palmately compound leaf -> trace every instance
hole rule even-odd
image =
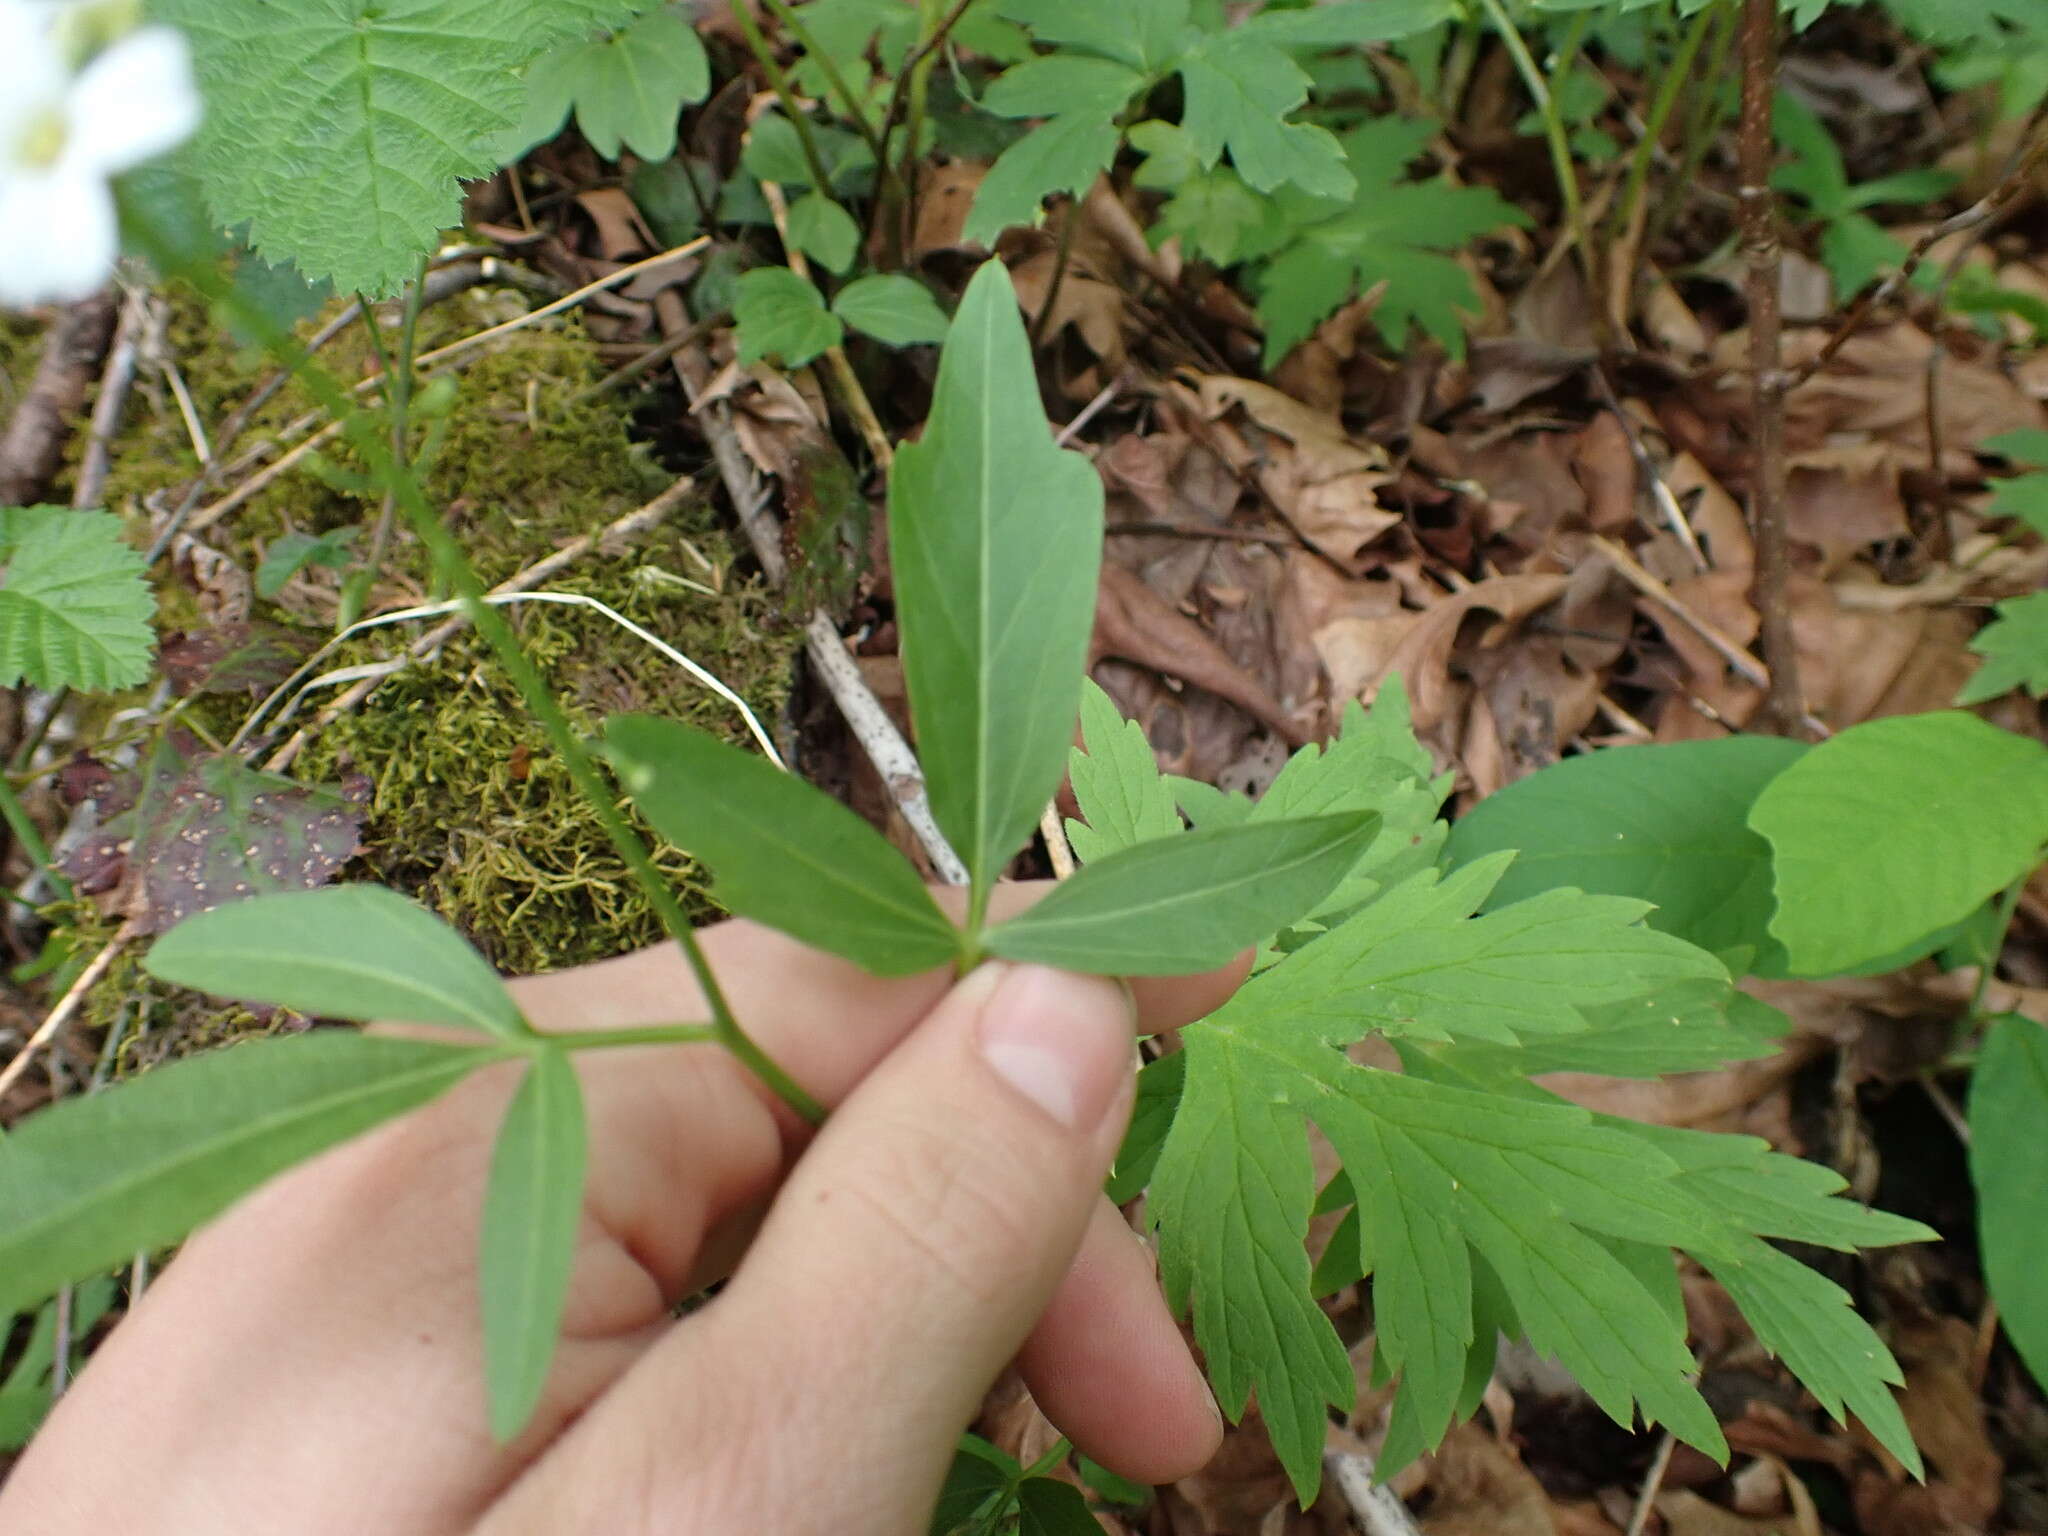
[[[460,213],[460,181],[490,174],[524,107],[523,69],[554,44],[598,28],[622,25],[641,7],[636,0],[266,0],[157,0],[154,13],[188,33],[207,110],[193,153],[214,219],[224,228],[248,223],[254,247],[273,262],[292,262],[310,279],[378,297],[397,291]]]
[[[527,107],[519,129],[505,147],[508,160],[558,134],[573,108],[583,137],[602,158],[616,162],[623,146],[650,163],[665,160],[675,151],[680,107],[703,100],[710,88],[709,60],[693,27],[669,9],[656,7],[610,36],[575,39],[534,60],[526,75]]]
[[[727,908],[882,975],[903,975],[944,965],[959,953],[959,936],[912,867],[883,837],[846,806],[764,759],[673,721],[633,715],[609,721],[605,745],[637,807],[664,839],[701,860],[717,876],[716,895]]]
[[[1239,31],[1210,34],[1180,62],[1179,70],[1187,97],[1183,123],[1204,166],[1214,166],[1226,149],[1239,176],[1256,191],[1267,192],[1289,182],[1313,196],[1343,199],[1357,191],[1358,183],[1335,136],[1319,126],[1286,122],[1286,117],[1308,98],[1309,76],[1288,54]]]
[[[847,283],[834,298],[831,309],[850,327],[894,347],[943,342],[951,323],[927,287],[904,274],[871,274]]]
[[[1992,1023],[1973,1074],[1969,1099],[1970,1159],[1978,1206],[1978,1227],[1986,1279],[2008,1336],[2037,1381],[2048,1385],[2048,1221],[2043,1220],[2043,1191],[2048,1189],[2048,1139],[2040,1134],[2048,1113],[2048,1028],[2018,1015],[2007,1015]]]
[[[381,886],[351,885],[243,900],[208,910],[178,925],[152,946],[145,967],[161,980],[223,996],[292,1008],[310,1015],[354,1020],[444,1024],[516,1040],[530,1034],[522,1015],[494,969],[454,929],[420,905]]]
[[[120,519],[104,512],[40,506],[0,508],[0,647],[0,687],[26,682],[44,690],[67,688],[97,692],[132,686],[146,679],[149,669],[155,601],[144,577],[145,559],[122,540]]]
[[[738,356],[743,365],[772,357],[789,368],[801,367],[841,341],[845,330],[839,318],[827,309],[822,296],[813,284],[786,267],[770,266],[747,272],[738,281],[734,310]]]
[[[1605,750],[1565,759],[1493,794],[1457,820],[1447,850],[1454,867],[1506,849],[1517,856],[1486,902],[1489,910],[1562,886],[1649,901],[1648,925],[1714,952],[1775,949],[1768,927],[1774,907],[1770,845],[1747,825],[1747,813],[1766,784],[1805,752],[1804,744],[1777,737],[1737,736],[1707,741]]]
[[[1070,876],[1028,911],[988,931],[989,950],[1006,958],[1110,975],[1177,975],[1213,968],[1307,914],[1356,862],[1378,828],[1377,815],[1357,813],[1197,831],[1112,852]]]
[[[1750,812],[1749,824],[1773,846],[1777,910],[1770,923],[1795,975],[1825,975],[1853,969],[1969,916],[1979,905],[2033,868],[2048,841],[2048,748],[1962,712],[1883,718],[1852,727],[1812,749],[1766,785]]]
[[[1455,354],[1463,352],[1463,315],[1478,311],[1478,297],[1469,277],[1448,253],[1495,228],[1527,226],[1529,217],[1488,189],[1456,186],[1442,178],[1420,182],[1407,181],[1406,170],[1432,131],[1427,123],[1388,115],[1347,133],[1342,146],[1358,190],[1349,203],[1329,203],[1327,217],[1306,223],[1293,243],[1273,258],[1257,279],[1260,317],[1266,328],[1265,359],[1275,362],[1353,295],[1384,281],[1388,285],[1372,319],[1393,345],[1403,345],[1412,325],[1434,337]]]
[[[585,1180],[587,1141],[582,1090],[569,1054],[556,1047],[537,1050],[500,1126],[490,1165],[481,1228],[479,1278],[483,1320],[490,1426],[501,1444],[524,1428],[541,1396],[556,1347],[576,1254]]]
[[[890,482],[889,524],[904,669],[935,816],[970,871],[977,918],[987,890],[1032,828],[1059,783],[1076,716],[1101,559],[1103,488],[1090,462],[1055,446],[1043,415],[1032,357],[1009,276],[999,261],[980,268],[963,298],[943,349],[928,426],[921,440],[899,451]]]
[[[72,1097],[31,1116],[0,1144],[0,1315],[6,1315],[75,1281],[181,1237],[274,1174],[326,1148],[433,1098],[470,1071],[507,1058],[505,1047],[469,1047],[324,1030],[300,1036],[252,1041],[170,1064],[94,1095]]]
[[[1067,820],[1066,833],[1075,854],[1084,864],[1140,843],[1177,834],[1183,829],[1171,790],[1141,725],[1123,718],[1108,695],[1092,679],[1084,682],[1080,712],[1084,745],[1070,753],[1069,771],[1076,801],[1085,821]]]
[[[1982,663],[1954,700],[1959,706],[1979,703],[2021,687],[2036,699],[2048,696],[2048,591],[2038,591],[1997,604],[1996,618],[1973,638],[1969,648],[1985,658]]]

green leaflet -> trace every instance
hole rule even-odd
[[[1876,720],[1850,728],[1812,749],[1763,789],[1748,821],[1774,848],[1776,912],[1769,924],[1797,976],[1846,972],[1967,917],[1977,906],[2033,868],[2048,840],[2048,748],[1957,711]]]
[[[1375,814],[1350,814],[1240,827],[1198,830],[1125,848],[1084,867],[1026,912],[988,931],[984,943],[996,955],[1094,973],[1121,975],[1176,975],[1212,968],[1307,913],[1354,864],[1380,825]]]
[[[746,364],[773,357],[789,368],[801,367],[841,341],[845,330],[839,318],[827,309],[822,296],[812,283],[786,267],[770,266],[747,272],[738,279],[734,310],[739,361]]]
[[[1358,186],[1337,140],[1326,128],[1286,122],[1286,116],[1307,100],[1309,77],[1293,59],[1279,49],[1234,32],[1210,35],[1179,64],[1186,95],[1184,125],[1204,166],[1213,166],[1227,149],[1238,174],[1252,189],[1266,193],[1290,181],[1312,196],[1348,199]]]
[[[502,150],[508,161],[559,133],[573,107],[584,138],[603,159],[617,161],[623,146],[650,163],[665,160],[675,151],[678,113],[683,105],[702,101],[710,89],[709,61],[693,27],[670,10],[657,7],[608,37],[572,41],[538,58],[527,71],[528,106],[518,131]]]
[[[631,715],[608,721],[604,742],[637,806],[664,839],[703,861],[717,877],[717,896],[730,909],[882,975],[909,974],[947,964],[959,951],[960,937],[910,865],[858,815],[798,777],[779,770],[764,759],[674,721]]]
[[[1035,1477],[1024,1481],[1018,1490],[1019,1536],[1098,1536],[1103,1528],[1090,1511],[1086,1497],[1073,1485],[1053,1478]]]
[[[1504,849],[1516,849],[1516,859],[1486,901],[1491,910],[1563,885],[1653,903],[1645,922],[1713,952],[1776,949],[1767,927],[1774,908],[1770,846],[1746,824],[1749,809],[1766,784],[1805,752],[1804,744],[1771,736],[1735,736],[1716,740],[1602,751],[1565,759],[1492,795],[1458,820],[1446,851],[1454,867]],[[1764,975],[1782,971],[1758,965]]]
[[[789,206],[787,225],[790,242],[834,274],[843,273],[852,265],[860,239],[860,228],[843,206],[822,193],[810,191]]]
[[[625,22],[639,6],[631,0],[316,0],[281,5],[256,0],[157,0],[153,13],[188,33],[207,110],[193,153],[211,211],[221,227],[249,224],[253,246],[273,262],[293,262],[310,279],[379,297],[397,291],[445,228],[460,222],[460,180],[490,174],[523,109],[524,68],[559,41]],[[319,175],[307,174],[307,146],[319,146]]]
[[[1086,822],[1068,819],[1064,827],[1074,852],[1084,864],[1142,842],[1179,834],[1182,824],[1170,790],[1141,725],[1123,718],[1108,695],[1091,679],[1084,681],[1080,709],[1084,746],[1069,753],[1069,773],[1074,795]]]
[[[0,1451],[18,1451],[27,1444],[54,1403],[54,1391],[51,1379],[56,1356],[57,1304],[54,1299],[37,1312],[29,1337],[4,1380],[0,1380]],[[82,1343],[110,1308],[114,1297],[114,1281],[101,1275],[80,1285],[73,1294],[70,1333],[73,1370],[81,1363]]]
[[[2048,1383],[2048,1221],[2044,1221],[2044,1192],[2048,1192],[2048,1141],[2040,1133],[2048,1114],[2048,1029],[2019,1015],[2007,1015],[1993,1022],[1973,1073],[1969,1105],[1971,1170],[1978,1201],[1978,1226],[1986,1278],[2006,1332],[2037,1381]]]
[[[582,1091],[570,1056],[556,1047],[537,1049],[499,1128],[491,1162],[482,1218],[479,1270],[491,1431],[501,1444],[524,1428],[541,1396],[555,1350],[576,1254],[584,1191],[587,1143]]]
[[[210,909],[182,922],[153,945],[145,964],[150,973],[171,983],[238,999],[284,1006],[313,1016],[451,1025],[512,1039],[530,1033],[515,1003],[492,967],[447,924],[414,902],[380,886],[351,885],[253,898]]]
[[[951,323],[926,286],[903,274],[870,274],[848,283],[833,299],[832,310],[848,325],[893,347],[943,342]]]
[[[1077,709],[1101,556],[1103,487],[1087,459],[1055,448],[1038,399],[1035,369],[1011,284],[1001,262],[989,262],[975,275],[956,314],[941,359],[931,414],[923,439],[900,450],[891,476],[889,517],[904,670],[935,816],[969,869],[977,923],[990,886],[1029,834],[1060,779]]]
[[[1077,113],[1054,118],[1005,149],[982,182],[963,232],[964,239],[991,245],[1004,228],[1033,222],[1045,197],[1057,191],[1080,197],[1114,159],[1118,138],[1115,127],[1104,119]]]
[[[16,1311],[68,1283],[180,1238],[269,1177],[369,1127],[432,1099],[464,1075],[512,1054],[505,1046],[458,1046],[323,1030],[296,1037],[258,1040],[174,1063],[94,1095],[67,1099],[32,1116],[0,1144],[0,1314]]]
[[[133,686],[149,676],[156,602],[146,580],[143,557],[122,540],[120,519],[104,512],[39,506],[0,508],[0,660],[0,687],[26,682],[43,690],[70,688],[98,692]]]

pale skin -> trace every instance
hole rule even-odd
[[[155,1536],[574,1533],[920,1536],[957,1437],[995,1376],[1014,1359],[1047,1415],[1092,1458],[1138,1482],[1166,1482],[1201,1467],[1220,1442],[1217,1409],[1155,1285],[1151,1256],[1098,1191],[1129,1113],[1133,1032],[1174,1028],[1216,1007],[1242,971],[1122,984],[1025,966],[882,981],[747,922],[729,922],[702,936],[739,1019],[834,1114],[816,1135],[715,1046],[640,1047],[579,1054],[591,1130],[589,1190],[563,1342],[535,1421],[508,1446],[487,1431],[474,1255],[490,1140],[515,1078],[507,1068],[481,1073],[431,1105],[272,1181],[197,1236],[98,1352],[0,1492],[0,1531],[66,1536],[147,1530]],[[682,955],[670,946],[512,985],[535,1027],[561,1031],[684,1022],[706,1016]],[[729,1274],[718,1297],[677,1323],[670,1305]]]

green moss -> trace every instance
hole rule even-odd
[[[487,647],[466,631],[437,656],[384,680],[363,706],[316,730],[292,771],[305,781],[372,780],[362,852],[342,878],[386,882],[444,913],[508,973],[556,969],[623,952],[659,938],[659,924]],[[673,480],[633,438],[623,399],[584,393],[604,370],[581,327],[573,322],[525,330],[462,370],[446,416],[418,425],[414,445],[432,453],[426,487],[487,582],[497,582],[642,503]],[[764,591],[731,575],[737,549],[707,505],[694,505],[622,550],[596,552],[574,563],[544,590],[585,595],[610,605],[720,677],[772,724],[782,706],[800,633],[779,619]],[[524,643],[586,735],[612,713],[650,709],[744,741],[737,712],[643,642],[590,609],[532,602],[509,610]],[[212,528],[207,539],[252,574],[269,542],[289,528],[311,533],[374,522],[382,494],[348,481],[362,466],[339,440],[319,473],[291,472]],[[151,1037],[182,1050],[277,1025],[158,986],[126,958],[93,996],[87,1017],[106,1028],[128,1007],[146,1009]],[[140,393],[117,448],[108,504],[140,517],[144,496],[183,484],[198,466],[174,401]],[[172,317],[171,344],[203,421],[218,426],[264,374],[261,366],[182,305]],[[419,342],[424,351],[524,310],[526,300],[478,289],[426,312]],[[326,662],[330,669],[391,659],[425,626],[412,624],[369,631]],[[440,595],[416,543],[400,529],[385,565],[386,578],[427,597]],[[323,363],[346,379],[376,366],[367,338],[357,326],[321,354]],[[224,740],[250,707],[245,698],[192,700],[187,716]],[[715,915],[692,864],[667,850],[660,861],[699,918]],[[338,577],[324,591],[300,587],[289,598],[299,622],[333,622]],[[163,581],[162,618],[167,625],[199,623],[198,599],[179,582]],[[247,442],[300,414],[308,403],[290,386],[262,413]],[[336,688],[309,694],[294,718],[311,720]]]

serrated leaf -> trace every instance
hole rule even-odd
[[[840,319],[829,311],[815,286],[786,267],[760,267],[739,278],[734,305],[739,360],[745,365],[772,357],[791,368],[801,367],[841,341],[844,331]]]
[[[2048,1116],[2048,1029],[2020,1015],[2006,1015],[1992,1022],[1972,1076],[1969,1104],[1971,1172],[1977,1198],[1977,1224],[1985,1276],[2005,1331],[2038,1383],[2048,1384],[2048,1221],[2043,1220],[2044,1192],[2048,1192],[2048,1140],[2039,1133]]]
[[[810,192],[789,206],[787,221],[788,236],[794,245],[833,273],[843,273],[851,266],[859,243],[860,230],[850,214],[837,202],[817,192]]]
[[[2048,839],[2048,748],[1957,711],[1874,720],[1854,727],[1815,747],[1769,783],[1750,811],[1749,825],[1773,845],[1777,909],[1770,925],[1796,975],[1823,975],[1846,971],[1961,920],[2036,864]]]
[[[1686,981],[1726,982],[1718,961],[1686,943],[1640,925],[1645,903],[1555,890],[1472,919],[1506,861],[1495,855],[1440,879],[1432,869],[1415,873],[1281,965],[1271,981],[1296,1017],[1330,1027],[1377,1028],[1394,1037],[1425,1039],[1467,1038],[1514,1045],[1525,1037],[1578,1034],[1587,1028],[1581,1007],[1618,1001]]]
[[[2021,688],[2037,699],[2048,696],[2048,591],[2038,591],[1997,604],[1996,618],[1971,640],[1970,649],[1986,658],[1955,698],[1956,705],[1975,704]]]
[[[1186,92],[1184,124],[1204,165],[1214,165],[1226,149],[1239,175],[1254,189],[1265,193],[1289,181],[1314,196],[1350,198],[1358,187],[1338,140],[1322,127],[1286,122],[1286,117],[1306,100],[1310,78],[1286,53],[1238,32],[1213,34],[1179,63],[1179,70]]]
[[[869,825],[841,803],[755,755],[676,722],[641,715],[608,721],[604,743],[636,805],[664,839],[703,861],[717,877],[715,894],[726,907],[882,975],[904,975],[944,965],[957,956],[960,938],[912,867]]]
[[[73,1097],[31,1116],[0,1144],[0,1315],[17,1310],[62,1286],[180,1238],[275,1173],[388,1118],[429,1101],[472,1070],[505,1059],[508,1051],[319,1030],[308,1035],[252,1041],[170,1064],[96,1094]]]
[[[104,512],[39,506],[0,508],[0,678],[0,687],[25,681],[37,688],[103,692],[140,683],[149,673],[155,600],[146,581],[144,557],[123,542],[121,520]]]
[[[1000,261],[983,264],[967,289],[943,349],[929,422],[921,440],[900,449],[891,478],[889,514],[903,663],[935,816],[971,873],[975,912],[1012,853],[1025,841],[1059,782],[1076,715],[1101,559],[1103,489],[1087,459],[1055,448],[1039,402],[1035,369],[1010,280]]]
[[[831,309],[849,326],[893,347],[943,343],[951,322],[925,285],[903,274],[871,274],[850,282],[835,296]]]
[[[1149,1062],[1139,1070],[1130,1122],[1105,1188],[1112,1202],[1124,1204],[1141,1194],[1150,1180],[1179,1104],[1185,1078],[1185,1055],[1176,1051]]]
[[[451,1025],[515,1040],[530,1034],[523,1018],[497,973],[458,933],[424,907],[381,886],[352,885],[245,900],[209,910],[182,923],[154,943],[144,964],[153,976],[177,985],[239,999],[288,1007],[316,1017]]]
[[[1645,1080],[1673,1073],[1709,1070],[1731,1062],[1766,1058],[1776,1053],[1792,1022],[1780,1011],[1715,979],[1680,982],[1615,1002],[1578,1004],[1584,1032],[1526,1038],[1514,1046],[1460,1041],[1455,1058],[1467,1072],[1477,1077],[1510,1080],[1555,1072],[1580,1072]]]
[[[1025,912],[986,933],[988,950],[1005,958],[1109,975],[1175,975],[1210,969],[1307,914],[1356,861],[1379,826],[1378,816],[1366,813],[1195,831],[1128,847],[1086,865]]]
[[[1517,856],[1487,900],[1489,910],[1562,886],[1651,902],[1647,924],[1712,952],[1773,947],[1768,925],[1774,908],[1770,845],[1746,825],[1748,812],[1765,785],[1806,751],[1803,744],[1777,737],[1743,736],[1698,742],[1607,749],[1560,761],[1491,795],[1457,821],[1446,850],[1454,867],[1503,850],[1514,850]]]
[[[1245,19],[1237,31],[1278,47],[1305,48],[1338,48],[1370,42],[1398,40],[1424,31],[1456,14],[1450,0],[1337,0],[1331,3],[1296,9],[1269,7]]]
[[[1109,119],[1121,111],[1129,98],[1148,83],[1144,74],[1120,62],[1081,54],[1061,53],[1028,61],[1003,72],[984,93],[981,104],[985,110],[1006,117],[1048,117],[1074,113]]]
[[[2048,473],[2035,473],[2005,478],[1995,483],[1993,496],[1987,508],[1988,513],[2016,518],[2048,538]]]
[[[500,1444],[510,1440],[526,1425],[541,1397],[558,1340],[576,1253],[584,1190],[587,1142],[582,1090],[569,1054],[548,1046],[536,1051],[501,1123],[493,1150],[482,1215],[479,1274],[490,1426]]]
[[[1428,124],[1390,116],[1366,124],[1343,139],[1346,162],[1358,188],[1348,207],[1333,206],[1327,219],[1306,224],[1295,243],[1268,264],[1258,281],[1260,318],[1267,330],[1265,356],[1273,364],[1353,294],[1385,281],[1387,287],[1373,318],[1379,330],[1396,347],[1405,345],[1410,327],[1419,327],[1457,355],[1463,351],[1462,315],[1478,312],[1478,296],[1464,270],[1447,253],[1496,228],[1527,226],[1528,217],[1489,189],[1456,186],[1444,179],[1410,183],[1405,168],[1433,132]]]
[[[996,0],[994,10],[1025,28],[1033,38],[1044,44],[1068,45],[1121,62],[1146,73],[1162,73],[1185,43],[1190,11],[1188,0],[1128,0],[1115,6],[1078,5],[1069,0]]]
[[[193,153],[216,222],[226,228],[248,222],[254,247],[271,261],[293,261],[309,279],[380,297],[398,291],[445,228],[460,222],[460,181],[490,174],[524,104],[523,68],[558,41],[626,21],[637,7],[629,0],[509,0],[312,0],[288,5],[246,0],[157,0],[154,12],[189,35],[207,110]],[[319,146],[318,174],[308,174],[307,146]]]
[[[1044,199],[1057,191],[1080,197],[1113,161],[1119,139],[1115,128],[1107,119],[1075,114],[1050,120],[1004,149],[981,183],[962,233],[964,239],[990,246],[1006,227],[1034,223]]]
[[[709,62],[695,30],[669,9],[657,7],[608,37],[570,42],[542,56],[527,70],[528,108],[520,130],[507,147],[513,157],[558,132],[572,107],[584,137],[603,159],[617,161],[623,145],[648,162],[666,160],[675,150],[680,107],[703,100],[710,88]]]
[[[1183,828],[1172,794],[1141,725],[1123,718],[1108,695],[1091,679],[1084,681],[1080,706],[1083,746],[1069,753],[1069,777],[1084,823],[1068,819],[1065,830],[1076,856],[1086,863],[1140,843],[1178,834]]]

